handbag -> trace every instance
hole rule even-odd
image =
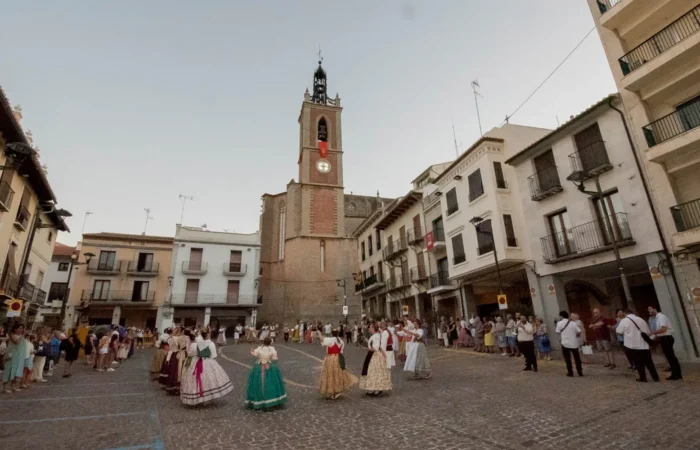
[[[585,345],[581,347],[582,353],[585,355],[592,355],[593,353],[592,346],[590,345]]]
[[[339,355],[339,363],[341,370],[345,370],[346,368],[346,364],[344,355],[341,352]]]
[[[635,321],[628,317],[628,318],[635,326],[640,332],[641,336],[646,343],[651,347],[656,343],[652,340],[648,334],[642,331]]]

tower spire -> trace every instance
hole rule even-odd
[[[326,104],[327,102],[327,82],[326,73],[322,66],[323,57],[322,57],[320,43],[319,45],[319,49],[317,54],[318,58],[318,67],[314,73],[312,101],[315,103]]]

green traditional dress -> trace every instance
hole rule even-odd
[[[251,369],[249,376],[245,404],[248,408],[257,409],[266,409],[283,405],[286,401],[286,390],[282,374],[276,363],[277,359],[277,354],[275,349],[270,346],[260,346],[252,353],[258,358]]]

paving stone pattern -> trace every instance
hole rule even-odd
[[[22,449],[334,449],[449,449],[700,449],[700,379],[682,382],[636,383],[634,374],[622,369],[610,371],[598,366],[585,367],[585,377],[567,378],[561,362],[541,363],[540,373],[522,372],[523,359],[430,348],[434,371],[432,380],[412,381],[398,368],[393,369],[394,392],[381,398],[368,398],[356,389],[338,401],[323,400],[314,389],[324,351],[319,345],[277,345],[282,372],[291,382],[287,385],[289,400],[284,409],[267,412],[250,411],[242,408],[248,369],[252,362],[247,345],[225,347],[219,360],[235,384],[234,391],[222,400],[200,407],[186,407],[148,380],[149,350],[141,351],[114,373],[97,373],[80,364],[68,380],[55,375],[48,382],[21,393],[0,396],[0,440],[3,448]],[[350,346],[345,354],[350,369],[358,376],[365,352]]]

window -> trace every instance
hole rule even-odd
[[[361,242],[361,260],[364,261],[365,261],[366,257],[365,252],[365,242]]]
[[[606,244],[610,244],[613,235],[616,241],[627,239],[631,237],[626,215],[624,212],[622,201],[618,191],[617,190],[604,194],[602,200],[596,199],[594,203],[599,224]],[[605,218],[607,215],[614,234],[611,236],[610,229]]]
[[[383,280],[384,282],[383,273],[383,266],[381,262],[377,264],[378,281],[382,282]]]
[[[194,271],[202,271],[202,266],[203,248],[190,248],[190,255],[188,263],[188,269]]]
[[[147,301],[149,292],[148,293],[149,285],[149,281],[135,281],[133,287],[131,301]]]
[[[368,236],[367,246],[369,254],[369,256],[372,256],[373,254],[372,235]]]
[[[515,236],[513,223],[511,215],[503,215],[504,225],[505,230],[506,234],[506,241],[508,247],[517,247],[517,240]]]
[[[552,236],[554,249],[556,256],[560,257],[576,252],[574,242],[573,235],[567,212],[565,210],[549,215],[547,218]]]
[[[137,263],[137,272],[153,272],[153,253],[139,253]]]
[[[320,270],[321,272],[325,272],[325,240],[321,240],[320,245]]]
[[[47,241],[49,243],[51,243],[53,238],[53,232],[51,231],[48,232]]]
[[[476,228],[476,232],[478,248],[477,247],[478,255],[482,255],[494,251],[494,243],[491,220],[483,220]]]
[[[456,265],[462,263],[466,261],[466,259],[463,242],[462,234],[461,233],[451,238],[454,257],[452,262]]]
[[[22,194],[19,208],[18,209],[16,217],[16,223],[20,224],[23,228],[27,228],[30,222],[31,214],[28,209],[30,200],[30,192],[29,188],[25,187]]]
[[[67,283],[61,283],[53,282],[50,286],[48,297],[48,301],[58,300],[62,300],[66,297],[67,289]]]
[[[69,269],[69,263],[65,262],[60,262],[58,266],[58,271],[62,272],[64,271],[68,271]]]
[[[116,251],[101,251],[100,253],[97,270],[111,271],[114,270],[115,265],[116,261]]]
[[[236,250],[230,250],[229,268],[229,272],[242,272],[242,251]]]
[[[286,207],[282,206],[280,209],[279,218],[279,238],[278,259],[283,261],[284,257],[285,248],[286,226]]]
[[[598,124],[594,123],[593,125],[578,133],[574,137],[577,149],[577,159],[572,170],[576,171],[581,170],[585,172],[589,172],[604,165],[609,163],[607,154],[601,133]]]
[[[228,280],[227,292],[226,303],[229,304],[238,304],[239,298],[240,283],[239,280]]]
[[[456,188],[452,188],[451,190],[447,192],[446,196],[447,208],[447,212],[448,216],[458,211],[459,209],[456,191]]]
[[[469,190],[469,200],[470,202],[480,197],[484,192],[480,170],[478,169],[468,176]]]
[[[497,188],[503,189],[507,188],[506,182],[505,181],[501,163],[499,162],[493,162],[494,171],[495,175],[496,183]]]
[[[109,298],[110,284],[110,280],[95,280],[92,295],[92,300],[108,300]]]
[[[432,221],[433,239],[434,242],[439,242],[437,241],[443,242],[445,241],[443,223],[442,217],[438,217]]]
[[[555,160],[551,149],[533,159],[536,173],[537,189],[535,189],[537,194],[549,191],[551,189],[561,186],[557,170],[555,164]]]
[[[375,271],[374,266],[371,266],[370,269],[370,277],[373,277],[375,275]]]
[[[185,303],[197,303],[198,294],[199,290],[199,279],[187,279],[186,284]]]
[[[376,246],[377,251],[380,251],[381,249],[381,232],[380,230],[376,230]]]

